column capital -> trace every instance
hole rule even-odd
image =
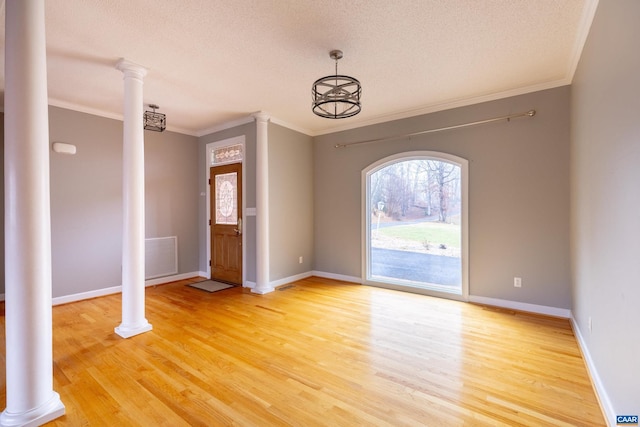
[[[127,76],[136,77],[141,79],[146,76],[147,70],[145,67],[122,58],[116,64],[116,69],[121,71]]]
[[[256,121],[257,122],[266,122],[270,120],[270,115],[262,111],[258,111],[260,112],[253,113],[252,116]]]

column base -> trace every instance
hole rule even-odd
[[[274,291],[276,289],[272,287],[263,288],[259,288],[255,287],[251,289],[252,294],[253,293],[260,294],[266,294]]]
[[[58,393],[53,392],[51,399],[39,407],[22,413],[10,413],[5,409],[0,415],[0,426],[5,427],[33,427],[40,426],[65,414],[65,408],[61,401]]]
[[[128,338],[152,330],[152,325],[145,320],[145,323],[142,325],[137,325],[132,327],[122,324],[114,329],[115,333],[123,338]]]

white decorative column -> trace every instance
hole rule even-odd
[[[127,338],[153,329],[145,317],[145,233],[144,178],[143,79],[146,74],[146,69],[138,65],[123,59],[117,63],[116,68],[124,73],[123,173],[123,240],[122,275],[122,322],[114,331],[122,337]]]
[[[44,0],[7,0],[5,27],[5,146],[4,151],[5,201],[5,252],[6,408],[0,416],[0,426],[41,425],[64,414],[65,410],[58,394],[53,389],[52,332],[52,292],[48,108]]]
[[[268,122],[270,118],[268,114],[260,112],[253,115],[256,121],[256,253],[256,268],[257,272],[256,285],[252,290],[253,293],[263,294],[271,292],[275,289],[270,285],[269,268],[269,187],[268,148]]]

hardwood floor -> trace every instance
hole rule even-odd
[[[228,425],[251,426],[356,426],[360,425],[409,426],[519,426],[601,426],[605,424],[568,320],[536,316],[312,277],[295,283],[291,287],[260,296],[235,288],[212,294],[185,286],[188,280],[146,289],[146,316],[154,330],[125,340],[113,333],[120,320],[120,294],[54,307],[54,386],[66,407],[67,414],[47,426],[207,426]],[[1,401],[5,402],[4,363],[2,359]],[[1,354],[5,355],[4,319],[2,315]]]

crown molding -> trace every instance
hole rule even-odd
[[[420,108],[392,114],[378,116],[373,118],[348,125],[341,126],[329,129],[325,131],[314,132],[309,136],[316,136],[334,133],[402,119],[409,118],[456,108],[468,106],[501,99],[559,87],[571,84],[569,77],[557,80],[551,81],[501,92],[456,100],[425,106]]]
[[[200,137],[208,135],[214,133],[229,129],[249,123],[254,122],[254,117],[251,115],[247,115],[247,116],[220,124],[204,129],[195,133],[195,136]]]
[[[53,98],[49,98],[48,103],[51,106],[57,107],[101,117],[121,121],[125,120],[123,115],[89,107]],[[198,137],[199,136],[196,132],[182,128],[167,126],[166,130],[172,132]]]

